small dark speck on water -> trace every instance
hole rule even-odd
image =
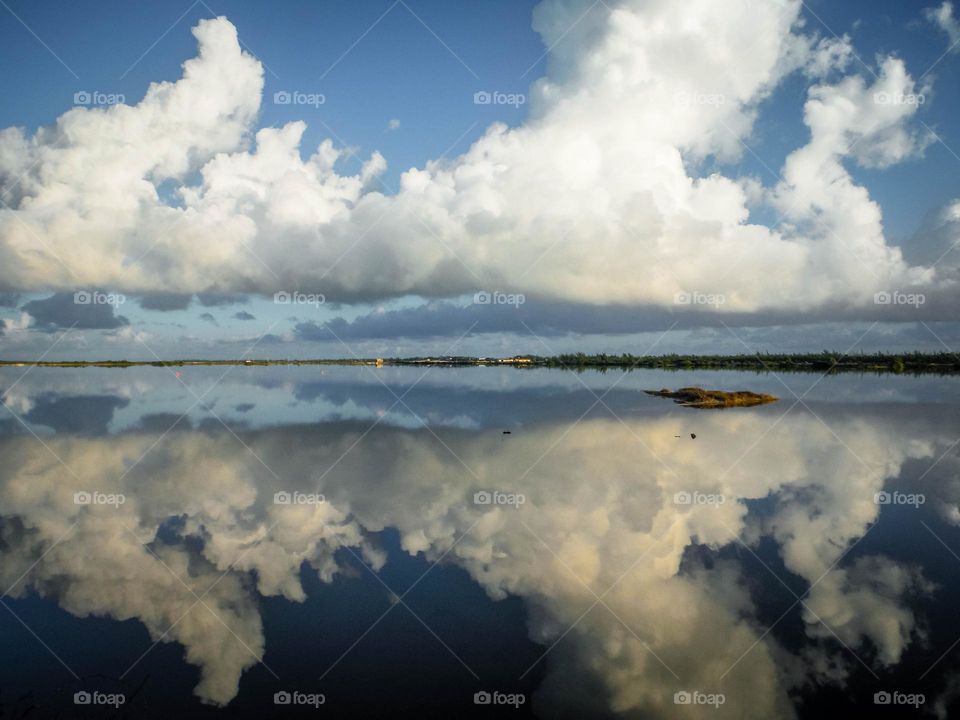
[[[691,433],[690,436],[692,439],[696,439],[696,437],[697,437],[695,433]]]
[[[508,431],[506,430],[502,432],[502,434],[507,435],[512,434],[511,431]]]

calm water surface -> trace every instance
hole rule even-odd
[[[877,716],[955,715],[960,709],[960,434],[960,379],[641,371],[628,374],[496,368],[220,368],[2,369],[0,433],[0,704],[4,717],[386,717],[697,718],[807,718],[863,709]],[[691,385],[774,393],[781,401],[761,407],[702,412],[644,395],[642,389]]]

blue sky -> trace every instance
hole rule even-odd
[[[526,0],[493,0],[463,4],[433,0],[396,4],[394,0],[271,3],[241,2],[124,3],[111,1],[89,5],[66,2],[8,2],[8,6],[59,56],[63,64],[6,11],[0,29],[5,62],[0,70],[0,83],[6,95],[18,99],[0,106],[0,126],[24,125],[33,128],[49,124],[73,105],[73,93],[80,89],[122,93],[130,103],[141,99],[150,82],[178,79],[182,61],[195,53],[195,41],[189,30],[199,19],[224,14],[235,24],[246,48],[264,61],[266,85],[261,125],[272,126],[303,118],[310,125],[303,146],[310,149],[334,134],[362,154],[379,149],[392,165],[383,182],[395,188],[401,171],[448,153],[462,153],[494,119],[517,125],[525,115],[525,108],[473,105],[473,93],[483,89],[522,92],[543,72],[543,44],[529,24],[534,2]],[[314,113],[310,108],[272,105],[273,93],[282,90],[324,94],[326,103]],[[400,119],[401,127],[389,132],[389,120]]]
[[[127,105],[139,104],[151,82],[179,80],[183,62],[197,54],[197,40],[190,31],[203,19],[224,15],[236,29],[242,47],[263,63],[263,100],[251,131],[305,121],[300,153],[305,160],[324,139],[349,149],[336,166],[339,175],[354,175],[373,151],[382,154],[388,165],[369,190],[395,195],[404,172],[442,157],[452,159],[467,151],[495,121],[516,129],[531,121],[536,92],[530,84],[563,64],[565,48],[581,42],[589,56],[592,15],[548,47],[530,19],[537,3],[530,0],[493,0],[457,3],[437,0],[284,2],[71,3],[6,1],[0,9],[0,84],[7,101],[0,106],[0,128],[21,127],[27,137],[75,107],[74,96],[81,91],[122,94]],[[886,55],[900,58],[918,88],[926,82],[922,106],[909,120],[909,132],[928,136],[923,146],[882,168],[844,161],[849,176],[881,207],[887,245],[907,244],[960,195],[960,95],[957,91],[960,53],[948,52],[951,40],[923,12],[937,3],[810,1],[801,10],[794,32],[828,40],[849,36],[853,56],[846,67],[818,81],[794,71],[756,104],[757,116],[742,138],[739,158],[716,153],[684,158],[689,177],[755,178],[769,189],[778,183],[787,157],[811,139],[802,111],[812,85],[857,75],[872,84]],[[261,284],[238,302],[208,307],[195,300],[186,308],[163,312],[143,309],[137,287],[122,287],[127,300],[116,312],[125,320],[82,331],[85,343],[63,345],[66,354],[98,354],[97,333],[111,334],[128,354],[143,354],[132,336],[139,331],[184,354],[227,355],[266,332],[289,355],[344,355],[337,343],[306,342],[302,324],[339,318],[347,322],[372,313],[402,310],[440,302],[470,304],[472,293],[450,280],[450,292],[364,292],[354,301],[332,302],[310,311],[278,306]],[[800,344],[846,341],[875,319],[870,313],[839,314],[850,322],[821,330],[834,316],[829,302],[799,315],[753,314],[730,324],[759,329],[756,341],[775,346],[797,337],[779,327],[805,327]],[[0,289],[18,293],[0,313],[9,325],[1,337],[6,354],[41,349],[67,322],[16,328],[24,305],[70,289],[59,282],[20,284],[15,276]],[[659,334],[658,323],[625,325],[622,333],[583,332],[583,322],[552,331],[558,348],[637,349]],[[909,317],[883,317],[889,331],[871,339],[880,346],[940,347],[941,341],[928,335],[919,341]],[[389,342],[377,337],[357,348],[411,353],[428,342],[434,352],[457,337],[398,336]],[[515,348],[517,338],[499,328],[465,344],[479,353],[486,348],[546,353],[540,340]],[[179,208],[178,187],[200,182],[200,163],[178,179],[155,183],[162,201]],[[941,339],[958,336],[949,318],[949,294],[925,320],[940,329]],[[478,90],[525,94],[524,105],[476,105]],[[668,349],[697,349],[705,341],[693,327],[668,337]],[[322,105],[275,104],[276,92],[323,95]],[[775,206],[752,208],[750,221],[776,228],[783,224]],[[533,300],[574,302],[573,316],[583,298],[530,289]],[[610,6],[571,3],[578,14],[601,13]],[[728,335],[705,342],[736,352],[738,343]],[[599,305],[630,307],[633,301],[603,297]],[[244,286],[228,287],[218,280],[217,288],[244,294]],[[535,302],[528,317],[537,323]]]

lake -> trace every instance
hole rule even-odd
[[[105,369],[2,368],[3,415],[0,419],[0,634],[0,703],[5,717],[148,717],[333,717],[804,718],[864,710],[882,717],[956,710],[960,693],[960,411],[960,378],[712,372],[569,372],[542,368],[238,367]],[[642,392],[686,386],[772,393],[779,402],[750,408],[699,411]]]

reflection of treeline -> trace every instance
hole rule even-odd
[[[311,359],[305,360],[293,359],[251,360],[237,359],[215,360],[185,360],[143,361],[115,360],[93,361],[41,361],[37,362],[18,360],[14,361],[6,360],[0,360],[0,367],[5,366],[73,367],[111,367],[118,368],[151,366],[156,367],[213,366],[245,365],[254,366],[287,365],[357,365],[374,364],[375,360],[353,359]]]
[[[461,356],[424,356],[400,358],[184,360],[150,361],[43,361],[35,363],[28,361],[0,361],[0,366],[93,367],[119,367],[153,366],[158,367],[236,365],[264,366],[277,365],[425,365],[457,366],[506,365],[517,367],[545,367],[578,370],[636,369],[685,370],[702,369],[766,372],[848,372],[930,374],[960,374],[960,356],[951,352],[929,353],[920,352],[900,353],[846,354],[834,351],[824,351],[817,353],[784,354],[764,353],[745,355],[691,355],[669,354],[655,356],[601,353],[597,354],[571,353],[549,356],[522,355],[505,358]]]
[[[654,356],[636,356],[629,354],[597,354],[571,353],[548,357],[531,356],[532,365],[573,369],[626,369],[639,368],[677,370],[702,369],[719,369],[749,371],[808,372],[932,373],[937,374],[960,374],[960,355],[948,352],[932,353],[914,352],[898,354],[878,353],[845,354],[833,351],[823,351],[818,353],[791,354],[761,353],[746,355],[687,355],[673,354]]]

